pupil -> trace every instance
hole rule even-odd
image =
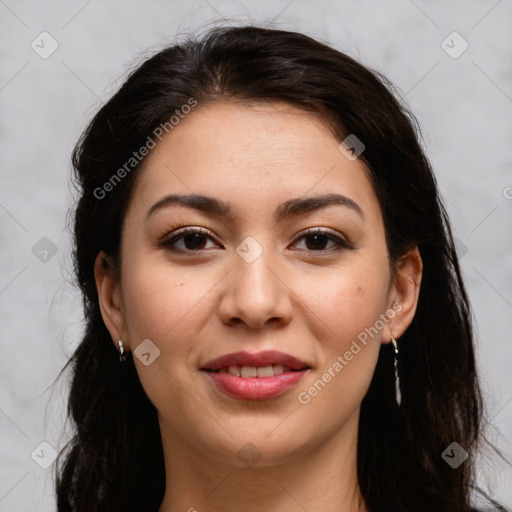
[[[187,249],[191,250],[203,248],[200,246],[204,245],[204,235],[200,233],[192,233],[194,234],[189,234],[184,237],[184,242]]]
[[[318,246],[324,246],[327,239],[326,235],[319,234],[315,234],[313,235],[309,235],[308,240],[314,239],[317,243],[313,242],[313,244],[308,243],[308,249],[310,245],[312,245],[314,249],[315,248],[321,248]],[[319,241],[320,238],[320,243]]]

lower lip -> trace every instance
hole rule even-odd
[[[227,395],[238,399],[253,400],[263,400],[278,396],[283,394],[297,384],[308,370],[288,372],[276,376],[260,378],[256,377],[246,378],[234,376],[228,373],[210,372],[204,372],[209,376],[220,391]]]

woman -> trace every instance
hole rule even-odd
[[[296,511],[469,511],[476,450],[482,442],[482,402],[475,364],[470,307],[459,268],[449,224],[430,165],[418,142],[416,119],[392,96],[390,83],[345,55],[302,34],[250,27],[212,29],[205,38],[166,48],[143,63],[95,116],[74,150],[73,165],[81,195],[75,211],[75,269],[84,300],[86,327],[84,338],[71,359],[73,375],[68,408],[77,432],[59,459],[56,487],[59,511]]]

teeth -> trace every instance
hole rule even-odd
[[[228,369],[228,373],[234,376],[240,377],[240,372],[238,367],[236,366],[230,366]]]
[[[273,375],[273,369],[271,365],[270,366],[260,367],[257,368],[257,376],[260,377],[272,377]]]
[[[255,367],[243,366],[241,369],[241,377],[245,378],[256,377],[257,377],[257,370]]]
[[[275,375],[279,375],[283,373],[284,371],[284,366],[282,365],[276,365],[274,366],[273,367],[273,374]],[[287,370],[289,371],[288,367]]]
[[[290,368],[286,367],[282,365],[269,365],[264,367],[255,367],[245,366],[241,367],[235,366],[230,366],[227,368],[223,368],[218,371],[221,373],[228,373],[233,376],[245,378],[252,378],[256,377],[263,378],[275,376],[291,371]]]

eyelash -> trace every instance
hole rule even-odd
[[[164,240],[157,244],[160,247],[176,252],[184,254],[197,254],[203,251],[202,249],[195,250],[179,249],[172,247],[175,242],[184,238],[184,236],[198,233],[213,239],[212,234],[203,228],[192,228],[188,227],[178,231],[173,234],[172,238]],[[327,237],[331,241],[335,242],[338,246],[335,250],[330,249],[308,250],[308,252],[331,253],[346,249],[352,250],[356,248],[345,240],[335,235],[329,231],[316,228],[310,228],[301,234],[296,240],[297,241],[308,236],[315,235],[322,235]]]

